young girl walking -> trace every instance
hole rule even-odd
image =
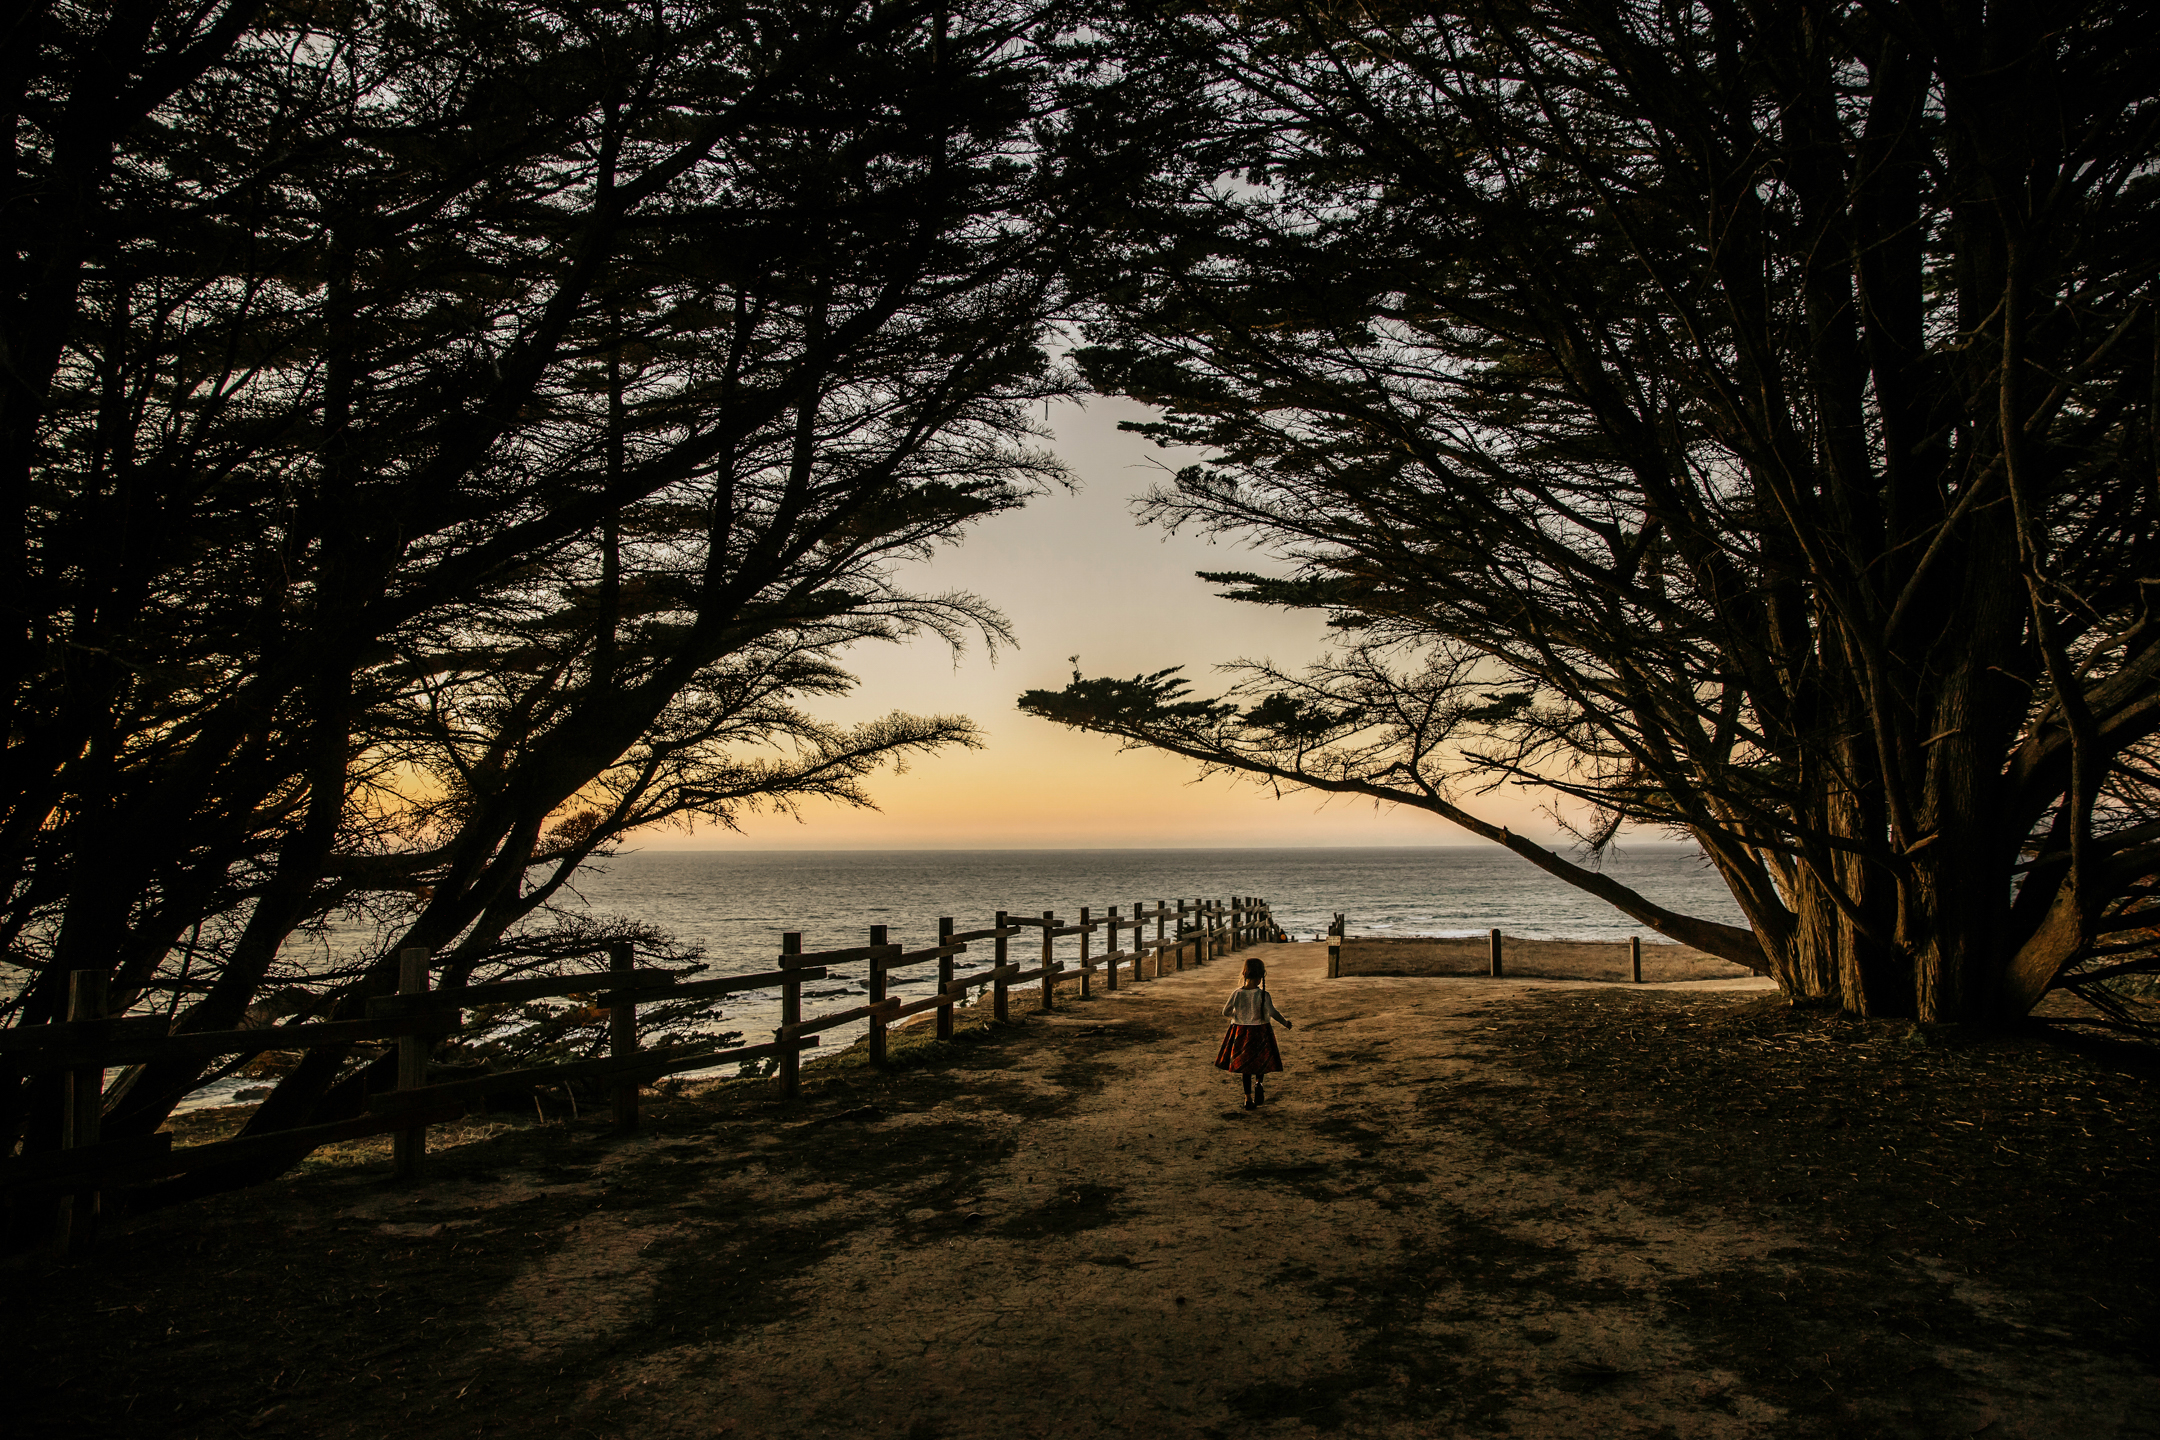
[[[1283,1067],[1270,1019],[1294,1029],[1294,1025],[1276,1008],[1264,985],[1265,964],[1257,955],[1243,961],[1243,985],[1231,995],[1222,1012],[1231,1019],[1214,1065],[1239,1074],[1245,1092],[1245,1108],[1250,1109],[1265,1103],[1264,1077],[1269,1073],[1281,1071]]]

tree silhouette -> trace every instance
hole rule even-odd
[[[299,1018],[350,1015],[393,984],[397,948],[430,946],[449,985],[602,940],[548,908],[576,867],[636,826],[827,797],[867,804],[862,781],[885,761],[974,740],[964,718],[897,716],[851,729],[822,725],[797,703],[846,690],[845,646],[924,633],[997,642],[1003,623],[969,595],[910,595],[891,567],[1058,480],[1029,410],[1073,385],[1042,347],[1062,299],[1061,248],[1087,229],[1108,162],[1061,176],[1054,54],[1029,39],[1054,17],[1022,6],[926,4],[373,6],[34,6],[10,51],[16,146],[3,215],[14,243],[0,321],[5,348],[7,784],[0,786],[1,941],[25,982],[5,1010],[18,1025],[57,1017],[70,969],[104,970],[121,1005],[168,996],[181,1031],[238,1025],[269,987],[300,987]],[[257,1113],[257,1133],[351,1114],[377,1077],[337,1046],[310,1053]],[[150,1131],[203,1076],[191,1063],[133,1071],[108,1096],[108,1134]],[[339,919],[374,937],[339,970],[301,960],[290,942]],[[11,1085],[8,1134],[52,1143],[52,1090]]]
[[[1104,268],[1121,278],[1083,360],[1095,384],[1163,408],[1149,434],[1214,451],[1152,499],[1154,520],[1267,541],[1285,564],[1276,575],[1215,574],[1234,599],[1324,611],[1343,643],[1310,671],[1247,664],[1221,702],[1194,700],[1174,672],[1028,694],[1024,709],[1262,778],[1419,806],[1500,843],[1656,928],[1863,1013],[1952,1021],[2022,1015],[2047,989],[2146,964],[2145,911],[2157,824],[2148,754],[2160,707],[2153,599],[2156,415],[2155,67],[2144,17],[2126,5],[1821,4],[1770,10],[1717,3],[1679,9],[1555,3],[1426,11],[1185,9],[1136,19],[1118,33],[1126,53],[1190,106],[1194,140]],[[1514,781],[1588,808],[1593,846],[1635,823],[1697,840],[1749,919],[1747,931],[1669,912],[1592,870],[1478,818],[1476,791]]]

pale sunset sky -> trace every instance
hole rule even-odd
[[[978,644],[957,659],[937,640],[855,647],[845,660],[863,682],[851,698],[805,706],[831,722],[854,722],[893,711],[967,714],[985,733],[984,749],[947,751],[872,778],[875,812],[818,802],[800,816],[748,816],[739,835],[715,827],[641,832],[629,842],[637,849],[844,849],[1269,847],[1477,845],[1484,843],[1428,813],[1303,793],[1280,798],[1225,776],[1194,784],[1197,766],[1173,756],[1119,749],[1118,742],[1025,716],[1015,706],[1022,690],[1063,687],[1078,654],[1084,673],[1128,676],[1182,664],[1199,689],[1212,694],[1222,683],[1211,667],[1242,656],[1298,665],[1320,652],[1324,630],[1316,614],[1288,614],[1222,600],[1194,571],[1274,568],[1252,551],[1137,525],[1131,503],[1173,467],[1191,460],[1116,427],[1150,413],[1130,402],[1100,399],[1052,409],[1053,447],[1079,484],[978,524],[926,566],[909,567],[899,578],[919,594],[969,589],[1006,614],[1020,641],[991,662]],[[1537,839],[1557,834],[1534,797],[1498,791],[1475,803],[1479,813]]]

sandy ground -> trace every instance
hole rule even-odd
[[[959,1439],[1037,1434],[1053,1414],[1062,1433],[1089,1435],[1305,1434],[1356,1418],[1364,1434],[1434,1434],[1471,1421],[1480,1433],[1557,1434],[1591,1421],[1654,1433],[1676,1407],[1693,1415],[1683,1434],[1756,1434],[1769,1409],[1703,1410],[1702,1388],[1723,1392],[1731,1378],[1695,1370],[1655,1333],[1663,1326],[1652,1297],[1623,1313],[1528,1286],[1474,1304],[1450,1252],[1453,1235],[1497,1229],[1521,1251],[1496,1262],[1507,1269],[1566,1252],[1581,1281],[1625,1281],[1719,1266],[1731,1251],[1763,1252],[1777,1239],[1714,1224],[1673,1227],[1608,1196],[1587,1205],[1566,1181],[1517,1173],[1413,1107],[1420,1087],[1471,1073],[1463,1042],[1515,982],[1455,987],[1379,979],[1324,979],[1324,946],[1264,947],[1278,1003],[1297,1027],[1281,1034],[1291,1067],[1259,1111],[1244,1111],[1236,1080],[1211,1066],[1231,964],[1174,974],[1046,1023],[1086,1037],[1065,1066],[1032,1078],[1055,1119],[1011,1121],[1000,1160],[970,1176],[960,1216],[928,1206],[907,1218],[932,1230],[910,1246],[873,1217],[871,1196],[833,1196],[827,1222],[858,1233],[835,1264],[806,1279],[806,1315],[706,1351],[693,1347],[642,1372],[658,1402],[635,1427],[653,1434],[706,1434],[723,1419],[747,1435],[921,1434]],[[882,1122],[888,1143],[904,1143],[907,1129],[972,1118],[957,1102]],[[881,1319],[837,1352],[824,1317],[841,1308]],[[1586,1393],[1600,1366],[1644,1376],[1624,1392]],[[745,1372],[791,1378],[758,1393],[728,1383]],[[1414,1156],[1398,1145],[1406,1126],[1421,1132]],[[1377,1335],[1366,1313],[1376,1301],[1389,1312]],[[670,1381],[678,1364],[709,1383]]]
[[[2048,1295],[2005,1292],[1937,1258],[1836,1252],[1800,1204],[1762,1212],[1674,1199],[1683,1184],[1605,1173],[1590,1147],[1512,1145],[1491,1124],[1533,1088],[1486,1048],[1493,1027],[1528,998],[1591,986],[1565,981],[1325,978],[1323,945],[1262,946],[1278,1002],[1297,1027],[1281,1034],[1288,1068],[1253,1112],[1212,1060],[1235,959],[1092,998],[897,1076],[834,1072],[793,1109],[753,1097],[654,1104],[652,1124],[631,1138],[555,1125],[544,1149],[475,1145],[443,1157],[424,1192],[397,1191],[376,1175],[322,1174],[232,1205],[201,1264],[249,1245],[279,1245],[294,1263],[167,1321],[156,1296],[181,1293],[171,1252],[203,1217],[147,1216],[107,1246],[107,1273],[76,1291],[194,1376],[179,1392],[124,1395],[124,1371],[100,1396],[34,1395],[23,1435],[548,1435],[1008,1440],[1012,1437],[1957,1435],[2087,1438],[2160,1433],[2160,1391],[2146,1362],[2050,1327]],[[1781,1301],[1882,1363],[1817,1371]],[[1744,979],[1627,988],[1633,1005],[1768,989]],[[1785,1350],[1777,1376],[1734,1355]],[[1920,1333],[1954,1312],[1964,1330]]]

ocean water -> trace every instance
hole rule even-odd
[[[1253,895],[1268,901],[1279,924],[1300,937],[1322,932],[1335,912],[1347,915],[1351,934],[1466,935],[1497,928],[1530,939],[1622,939],[1644,928],[1595,898],[1564,884],[1496,846],[1381,849],[1259,849],[699,852],[661,851],[625,854],[605,862],[577,882],[585,906],[595,913],[634,916],[704,945],[717,971],[737,973],[771,967],[785,931],[800,931],[807,951],[865,944],[870,925],[888,925],[891,941],[912,947],[934,944],[939,916],[952,916],[959,930],[989,927],[997,909],[1033,917],[1054,909],[1062,921],[1086,905],[1096,914],[1169,900]],[[1722,883],[1693,846],[1639,846],[1606,858],[1602,871],[1671,909],[1744,924]]]

